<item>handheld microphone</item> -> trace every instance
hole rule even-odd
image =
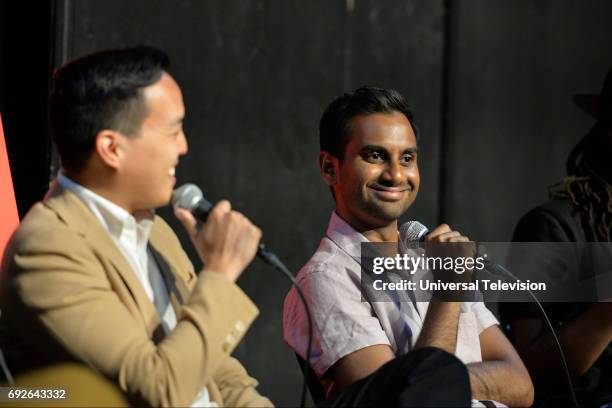
[[[404,244],[416,242],[424,242],[425,238],[429,232],[428,228],[421,223],[417,221],[408,221],[401,226],[399,232],[400,238]]]
[[[527,291],[535,302],[547,325],[551,335],[553,338],[563,366],[567,385],[574,407],[578,408],[579,406],[573,386],[566,359],[559,339],[547,314],[541,303],[529,288]],[[406,247],[416,242],[423,242],[429,232],[428,228],[418,221],[408,221],[401,226],[399,231],[400,239]],[[495,275],[516,281],[522,281],[504,267],[504,266],[486,259],[486,248],[479,244],[475,256],[481,256],[484,258],[485,270]]]
[[[424,242],[425,239],[429,231],[427,227],[418,221],[408,221],[401,226],[399,232],[401,240],[407,247],[416,242]],[[520,280],[516,276],[503,266],[488,259],[486,253],[486,248],[482,245],[477,245],[477,249],[474,256],[483,258],[483,262],[485,266],[484,269],[493,274],[507,279],[516,280]]]
[[[187,183],[178,188],[173,191],[171,200],[173,207],[186,209],[190,211],[197,220],[201,222],[205,222],[214,205],[204,197],[200,188],[193,184]],[[262,241],[260,242],[257,252],[257,256],[272,266],[282,268],[284,266],[278,257],[272,252],[266,248]]]
[[[201,222],[205,222],[213,206],[203,195],[202,191],[194,184],[187,183],[178,188],[173,191],[171,200],[173,207],[186,209],[190,211],[197,220]],[[308,327],[308,340],[305,354],[306,358],[306,362],[310,362],[313,333],[312,315],[304,294],[293,275],[278,257],[272,252],[266,249],[264,244],[260,241],[257,252],[257,256],[273,267],[281,272],[289,279],[296,290],[302,302],[306,312]],[[307,373],[304,377],[302,389],[300,407],[304,407],[306,399],[306,391],[308,388],[309,377]]]
[[[203,195],[202,191],[194,184],[187,183],[178,188],[173,191],[171,200],[173,207],[186,209],[190,211],[198,221],[205,223],[209,213],[212,210],[213,206]]]

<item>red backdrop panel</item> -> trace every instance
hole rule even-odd
[[[13,187],[7,151],[4,136],[1,118],[0,115],[0,260],[6,244],[12,234],[19,224],[19,220],[14,192]]]

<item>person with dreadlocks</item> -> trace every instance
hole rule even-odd
[[[583,273],[585,264],[592,270],[601,270],[601,264],[608,272],[612,261],[611,240],[612,222],[612,69],[607,75],[600,95],[575,95],[574,100],[583,109],[597,118],[595,125],[580,141],[571,152],[566,163],[567,176],[550,189],[550,201],[528,212],[518,223],[513,236],[514,242],[572,242],[580,255],[577,261],[576,275]],[[612,401],[612,302],[580,303],[544,303],[546,311],[555,327],[573,379],[574,388],[581,406],[608,406]],[[507,303],[500,305],[501,319],[511,328],[510,336],[529,370],[536,387],[536,406],[558,406],[568,399],[561,384],[563,373],[559,356],[550,333],[546,328],[535,304]],[[547,273],[552,277],[559,269],[552,270],[553,263],[549,261]]]

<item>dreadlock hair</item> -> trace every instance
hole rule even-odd
[[[594,164],[596,155],[609,155],[609,147],[605,147],[605,138],[610,129],[610,120],[599,120],[591,130],[574,148],[569,155],[566,163],[567,175],[564,179],[550,188],[549,193],[552,198],[568,199],[577,209],[584,212],[593,232],[593,241],[604,242],[612,242],[612,186],[609,180],[599,174]]]

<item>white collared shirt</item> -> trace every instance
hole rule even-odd
[[[93,213],[107,231],[126,259],[142,285],[147,296],[154,305],[161,319],[161,323],[167,335],[177,324],[175,311],[170,301],[167,289],[157,264],[152,253],[148,249],[148,242],[153,223],[153,210],[150,218],[144,217],[138,220],[124,209],[67,177],[60,170],[57,180],[59,185],[77,195]],[[218,407],[216,403],[210,400],[208,390],[205,385],[193,402],[192,407]]]
[[[313,323],[313,338],[310,364],[320,377],[341,358],[362,348],[378,344],[389,345],[397,356],[413,350],[423,326],[429,303],[420,301],[415,304],[408,299],[402,302],[388,301],[367,301],[361,298],[361,243],[370,241],[334,212],[331,217],[327,232],[316,252],[297,275],[297,281],[311,307]],[[465,363],[481,361],[479,334],[487,328],[498,323],[495,317],[482,302],[462,302],[458,329],[456,356]],[[292,288],[285,299],[283,328],[285,341],[304,358],[307,342],[307,319],[297,291]]]

